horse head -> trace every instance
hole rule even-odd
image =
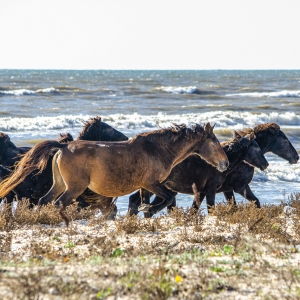
[[[56,140],[61,143],[66,143],[70,142],[74,140],[71,134],[69,133],[65,133],[67,134],[60,134],[60,137]]]
[[[211,165],[215,167],[221,172],[225,171],[228,168],[229,164],[228,158],[215,135],[213,131],[215,125],[211,125],[210,123],[206,123],[203,127],[198,124],[195,125],[191,128],[193,132],[199,135],[201,134],[203,137],[197,153],[204,160]]]
[[[78,137],[79,140],[103,141],[124,141],[129,139],[126,136],[109,125],[101,120],[101,117],[97,116],[96,116],[85,123],[83,130],[81,132]]]
[[[256,167],[263,171],[267,168],[269,164],[266,159],[261,149],[255,140],[256,136],[255,135],[254,130],[248,129],[246,133],[242,131],[237,132],[235,133],[242,137],[241,138],[239,142],[241,146],[241,147],[245,147],[247,148],[247,152],[244,158],[244,162],[254,167]]]
[[[264,153],[269,152],[269,151],[288,161],[290,164],[294,164],[298,162],[299,156],[297,152],[289,140],[280,128],[278,124],[272,122],[272,123],[261,124],[256,126],[254,130],[257,137],[256,140],[259,145],[262,149]]]

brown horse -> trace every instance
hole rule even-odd
[[[40,199],[39,204],[46,204],[61,195],[54,204],[64,206],[68,205],[88,188],[99,194],[110,197],[125,195],[141,188],[145,188],[166,200],[166,205],[173,203],[173,194],[161,184],[168,176],[172,168],[191,155],[197,154],[221,171],[225,171],[229,163],[227,157],[213,132],[213,127],[209,123],[202,126],[198,124],[189,129],[184,125],[172,127],[138,135],[130,141],[120,142],[107,142],[75,141],[65,145],[52,141],[46,141],[37,145],[23,157],[13,175],[0,185],[0,197],[4,196],[14,185],[18,184],[20,178],[30,172],[32,168],[42,170],[47,163],[48,158],[54,150],[61,149],[54,156],[52,165],[53,181],[52,187],[46,195]]]
[[[255,136],[253,131],[247,134],[234,132],[234,138],[230,141],[221,143],[222,147],[228,158],[229,162],[229,166],[226,171],[220,172],[200,158],[196,156],[191,156],[173,168],[170,174],[163,184],[166,187],[174,192],[174,197],[178,193],[191,194],[193,196],[194,192],[192,187],[194,183],[199,195],[199,203],[202,202],[206,195],[206,199],[208,208],[215,206],[215,194],[218,189],[226,179],[226,178],[243,160],[255,167],[257,167],[263,170],[269,165],[258,145],[254,140]],[[139,193],[138,192],[130,196],[129,201],[130,214],[138,214],[138,207],[141,202]],[[159,211],[163,200],[157,196],[151,203],[149,213],[146,211],[145,217],[151,217],[155,213]],[[147,204],[149,203],[149,196],[152,196],[143,191],[146,198],[142,200]],[[171,206],[167,206],[169,210],[176,205],[175,200]],[[196,202],[193,206],[198,209]]]
[[[18,199],[29,198],[31,204],[37,204],[39,199],[47,193],[53,184],[52,177],[52,160],[53,156],[50,156],[47,164],[45,168],[41,173],[37,174],[37,170],[32,169],[32,172],[21,182],[19,186],[14,187],[12,191],[6,195],[7,202],[12,202],[16,194]],[[101,120],[101,117],[96,116],[85,122],[82,130],[76,140],[108,141],[124,141],[129,139],[125,135]],[[117,208],[112,199],[101,195],[96,194],[88,189],[77,199],[81,208],[91,205],[100,209],[103,215],[105,215],[107,219],[113,219],[117,213]],[[1,161],[4,166],[6,166],[5,162],[12,162],[14,163],[20,160],[22,156],[17,155],[19,152],[23,154],[31,149],[29,147],[18,148],[10,142],[9,136],[0,133],[0,158],[2,157],[5,161]],[[65,143],[73,141],[73,137],[69,134],[61,134],[58,140],[61,143]],[[0,174],[1,181],[7,177],[13,172],[2,168]],[[2,156],[1,153],[5,153]]]

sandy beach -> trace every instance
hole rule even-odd
[[[295,299],[299,297],[300,286],[299,219],[300,215],[299,194],[296,194],[288,206],[265,206],[260,210],[246,203],[240,204],[237,209],[223,203],[216,206],[216,210],[208,216],[188,209],[175,209],[171,214],[159,216],[152,219],[118,216],[116,221],[107,221],[95,211],[89,210],[78,212],[74,205],[67,209],[67,216],[71,221],[68,228],[53,206],[31,211],[26,208],[26,203],[18,205],[13,218],[8,218],[8,209],[2,209],[0,217],[0,253],[1,257],[0,272],[0,299],[205,299],[221,299]]]

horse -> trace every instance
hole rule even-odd
[[[43,183],[42,179],[44,178],[43,174],[34,174],[37,172],[33,172],[22,181],[22,182],[6,195],[6,202],[11,204],[16,196],[20,200],[23,198],[28,198],[30,203],[30,207],[37,204],[38,200],[33,195],[36,189],[40,188]],[[19,151],[21,149],[20,153],[13,157],[14,163],[16,163],[21,159],[23,155],[31,149],[30,147],[16,147],[13,143],[9,142],[14,146],[7,147],[7,149],[11,148],[11,150],[6,151],[10,154],[15,151]],[[13,173],[13,169],[11,168],[5,167],[5,165],[0,165],[0,181],[2,181]],[[68,133],[64,134],[61,134],[57,141],[61,143],[66,143],[73,140],[72,135]],[[10,138],[6,135],[7,136],[6,140]],[[3,133],[2,137],[5,135]],[[7,161],[12,161],[11,159]],[[9,157],[8,155],[5,157]],[[51,163],[49,166],[51,167]]]
[[[229,164],[227,157],[213,132],[214,126],[208,123],[203,126],[197,124],[188,128],[183,124],[137,135],[129,141],[115,142],[74,141],[67,144],[61,144],[56,141],[45,141],[38,144],[27,153],[19,163],[14,173],[0,185],[0,197],[4,196],[33,170],[43,171],[52,152],[59,149],[54,156],[52,164],[53,184],[49,192],[38,201],[40,206],[56,199],[55,205],[64,208],[68,205],[88,188],[98,194],[108,197],[113,197],[128,194],[140,188],[144,188],[154,193],[165,200],[166,205],[173,203],[173,194],[161,184],[168,176],[174,167],[189,156],[194,154],[200,156],[222,172],[226,170]]]
[[[253,129],[256,136],[256,141],[262,150],[263,153],[271,152],[280,157],[286,160],[291,164],[296,164],[299,159],[299,155],[287,137],[281,130],[279,125],[273,122],[256,125]],[[236,202],[233,191],[239,194],[249,201],[253,201],[258,208],[261,208],[259,199],[254,195],[249,186],[249,184],[252,180],[254,173],[254,168],[246,163],[241,163],[235,170],[228,175],[223,185],[219,188],[217,192],[223,192],[227,201],[232,201],[236,206]],[[245,133],[251,129],[244,129]]]
[[[79,134],[76,140],[112,141],[124,141],[129,139],[125,135],[101,120],[101,117],[98,116],[91,118],[85,123],[83,128]],[[37,204],[39,199],[46,194],[51,187],[53,182],[52,179],[52,160],[53,156],[50,156],[47,164],[44,170],[40,173],[38,173],[34,170],[28,175],[29,179],[25,179],[32,192],[29,199],[31,204]],[[81,209],[92,204],[93,207],[98,207],[105,216],[109,219],[113,219],[117,212],[117,208],[113,202],[113,199],[98,195],[87,190],[77,200]],[[69,134],[62,135],[58,141],[58,142],[63,143],[73,141],[73,137]],[[27,187],[22,194],[22,189],[19,188],[18,198],[21,199],[24,197],[28,198]],[[14,193],[13,197],[9,197],[8,202],[12,201],[14,197]],[[7,196],[12,195],[10,192]]]
[[[20,160],[21,156],[20,155],[24,154],[31,149],[29,148],[31,147],[17,147],[11,142],[10,137],[6,134],[2,132],[0,132],[0,165],[2,165],[8,168],[13,169],[16,162]]]
[[[215,206],[215,194],[226,178],[243,160],[250,164],[263,170],[268,167],[268,163],[258,145],[254,140],[255,136],[253,131],[247,134],[242,132],[238,133],[234,130],[234,135],[231,141],[221,143],[222,147],[228,158],[229,162],[229,166],[225,172],[220,172],[215,168],[199,157],[195,156],[191,156],[173,168],[169,176],[164,182],[164,186],[173,192],[173,195],[176,196],[178,192],[181,193],[194,195],[193,185],[194,183],[198,192],[200,192],[200,202],[206,197],[208,208]],[[138,193],[131,195],[129,201],[129,214],[138,214],[138,203],[140,203],[140,198]],[[158,212],[163,199],[156,196],[150,206],[153,207],[153,212]],[[151,194],[144,192],[144,199],[148,202]],[[148,213],[146,208],[146,211],[145,217],[151,217],[154,213]],[[193,204],[194,208],[198,209],[201,203],[194,203]],[[172,205],[167,206],[169,210],[176,205],[175,199]]]
[[[31,178],[28,176],[13,189],[11,191],[7,196],[6,194],[6,202],[8,203],[12,203],[14,198],[17,197],[17,199],[21,200],[22,198],[26,198],[30,199],[31,205],[33,204],[31,200],[32,189],[31,188]],[[1,165],[0,166],[0,181],[1,181],[10,176],[13,172],[12,170],[8,168]]]

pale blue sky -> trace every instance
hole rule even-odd
[[[300,44],[299,40],[300,26],[300,0],[250,0],[179,0],[68,0],[2,0],[1,5],[0,30],[0,68],[61,69],[300,69]]]

